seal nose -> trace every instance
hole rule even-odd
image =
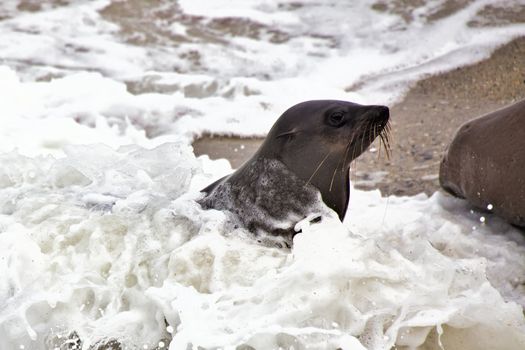
[[[373,114],[374,116],[383,118],[388,119],[389,117],[389,108],[385,106],[379,105],[375,106],[372,106],[373,110]]]
[[[375,123],[377,123],[383,126],[388,122],[389,118],[389,108],[385,106],[379,105],[373,105],[375,106],[370,106],[370,111],[366,114],[370,115],[367,117],[369,118]]]

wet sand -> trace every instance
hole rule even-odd
[[[383,195],[412,195],[423,192],[430,194],[439,189],[438,173],[440,161],[457,128],[464,122],[525,98],[525,37],[521,37],[497,49],[490,58],[475,64],[425,78],[415,83],[401,102],[391,107],[391,116],[393,140],[392,145],[392,156],[389,161],[382,155],[378,158],[378,153],[367,151],[353,165],[351,179],[357,188],[366,189],[380,189]],[[193,143],[196,155],[207,154],[213,159],[224,158],[229,159],[234,168],[238,167],[256,151],[263,139],[245,139],[206,135]]]

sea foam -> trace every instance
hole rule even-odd
[[[459,201],[437,194],[430,198],[382,198],[378,192],[354,191],[346,225],[327,215],[320,223],[301,222],[291,250],[266,247],[256,243],[244,229],[235,229],[225,213],[213,210],[203,211],[195,201],[200,195],[194,188],[217,174],[206,173],[217,164],[217,172],[224,172],[224,167],[204,157],[196,159],[185,143],[167,143],[152,149],[129,145],[115,151],[105,145],[69,146],[63,158],[44,157],[28,158],[13,152],[2,155],[3,168],[0,174],[2,271],[0,332],[1,348],[45,349],[50,344],[57,347],[74,334],[86,346],[116,340],[129,347],[155,348],[160,340],[170,344],[170,350],[189,346],[208,348],[233,348],[243,345],[258,349],[284,347],[391,349],[392,345],[417,347],[423,343],[463,344],[475,348],[480,340],[501,349],[519,348],[525,344],[522,306],[525,300],[519,276],[525,275],[524,242],[512,228],[492,217],[472,231],[473,219]]]
[[[137,95],[152,93],[159,104],[177,106],[169,112],[165,111],[177,131],[195,136],[205,132],[245,136],[264,135],[281,113],[290,106],[308,99],[341,99],[367,104],[390,104],[398,100],[415,80],[433,73],[442,72],[486,58],[498,46],[525,33],[525,25],[521,22],[499,21],[486,14],[493,10],[510,13],[520,5],[519,1],[494,2],[489,0],[472,1],[449,9],[449,2],[443,0],[398,6],[386,2],[366,0],[347,2],[286,1],[277,3],[260,0],[241,2],[166,1],[129,3],[118,1],[100,0],[88,2],[73,2],[67,5],[43,6],[40,11],[18,11],[7,5],[0,5],[0,11],[6,18],[0,22],[0,46],[3,62],[16,70],[24,81],[48,81],[81,72],[96,72],[124,84]],[[171,98],[171,105],[163,101],[165,97]]]

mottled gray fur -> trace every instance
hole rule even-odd
[[[319,191],[311,185],[306,183],[289,170],[280,161],[273,159],[259,158],[248,164],[230,177],[226,177],[211,185],[212,189],[208,195],[199,202],[203,208],[208,209],[212,208],[220,210],[227,210],[235,214],[234,220],[239,220],[239,224],[260,236],[269,233],[283,238],[284,244],[289,245],[295,233],[294,228],[295,224],[311,213],[317,211],[323,211]]]

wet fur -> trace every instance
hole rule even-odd
[[[230,211],[234,214],[239,224],[256,234],[267,232],[275,236],[281,236],[289,243],[295,232],[293,228],[295,223],[314,211],[319,211],[319,192],[323,202],[337,213],[340,219],[344,220],[349,198],[349,177],[350,163],[367,149],[376,137],[380,137],[380,147],[384,148],[386,155],[390,155],[390,133],[388,109],[382,106],[364,106],[342,101],[321,100],[304,102],[291,108],[280,117],[255,155],[234,173],[219,180],[202,190],[207,194],[199,203],[204,207]],[[341,110],[344,115],[343,124],[337,127],[328,125],[326,119]]]

